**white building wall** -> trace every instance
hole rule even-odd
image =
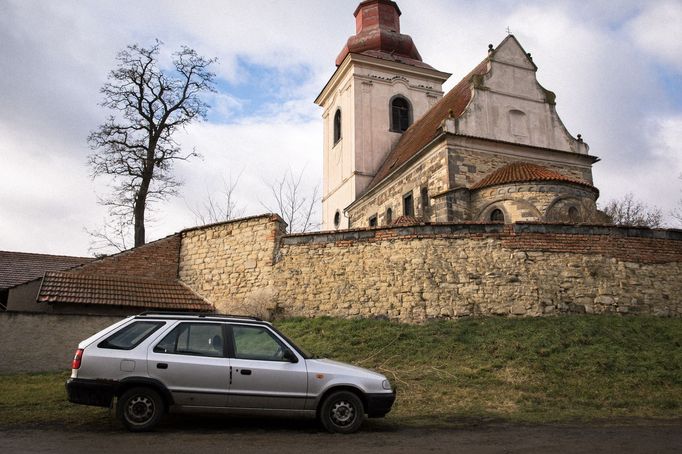
[[[336,211],[341,213],[341,228],[348,228],[347,220],[343,215],[343,210],[362,194],[391,149],[400,139],[401,134],[390,131],[390,100],[397,95],[404,96],[411,104],[413,121],[419,118],[438,100],[443,96],[442,84],[450,75],[429,69],[424,69],[363,56],[351,55],[339,69],[318,99],[319,104],[324,108],[324,159],[323,230],[331,230],[336,228],[333,222]],[[342,114],[342,138],[337,144],[333,143],[333,125],[335,112],[340,106]]]

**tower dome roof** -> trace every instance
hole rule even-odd
[[[356,34],[350,37],[336,60],[336,66],[340,65],[349,53],[355,53],[398,62],[420,67],[431,68],[431,66],[424,63],[411,37],[400,32],[400,10],[395,2],[391,0],[365,0],[359,4],[354,13],[356,20]]]

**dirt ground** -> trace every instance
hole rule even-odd
[[[0,452],[15,453],[168,453],[196,454],[201,453],[335,453],[356,454],[382,452],[393,453],[427,453],[436,452],[481,454],[487,453],[682,453],[682,420],[670,422],[644,421],[617,423],[602,422],[588,425],[524,425],[490,422],[454,421],[451,428],[424,428],[404,427],[386,420],[370,420],[360,432],[351,436],[333,435],[322,432],[314,421],[248,420],[220,417],[207,417],[191,418],[184,416],[167,420],[155,433],[133,434],[124,431],[114,419],[108,424],[86,427],[25,427],[0,430]]]

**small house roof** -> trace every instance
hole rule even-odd
[[[187,287],[178,281],[163,281],[114,276],[56,272],[47,272],[43,278],[42,285],[37,298],[37,302],[103,305],[135,307],[155,309],[198,311],[213,311],[214,307]]]
[[[48,271],[61,271],[78,266],[93,260],[94,258],[19,252],[0,251],[0,289],[4,289],[19,285],[41,277]]]

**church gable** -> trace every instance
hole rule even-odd
[[[537,81],[536,74],[537,67],[513,35],[508,35],[497,48],[489,51],[487,73],[473,80],[473,93],[471,101],[463,113],[456,121],[455,132],[459,134],[543,148],[583,154],[587,154],[588,146],[570,135],[557,114],[555,108],[555,95],[541,86]]]

